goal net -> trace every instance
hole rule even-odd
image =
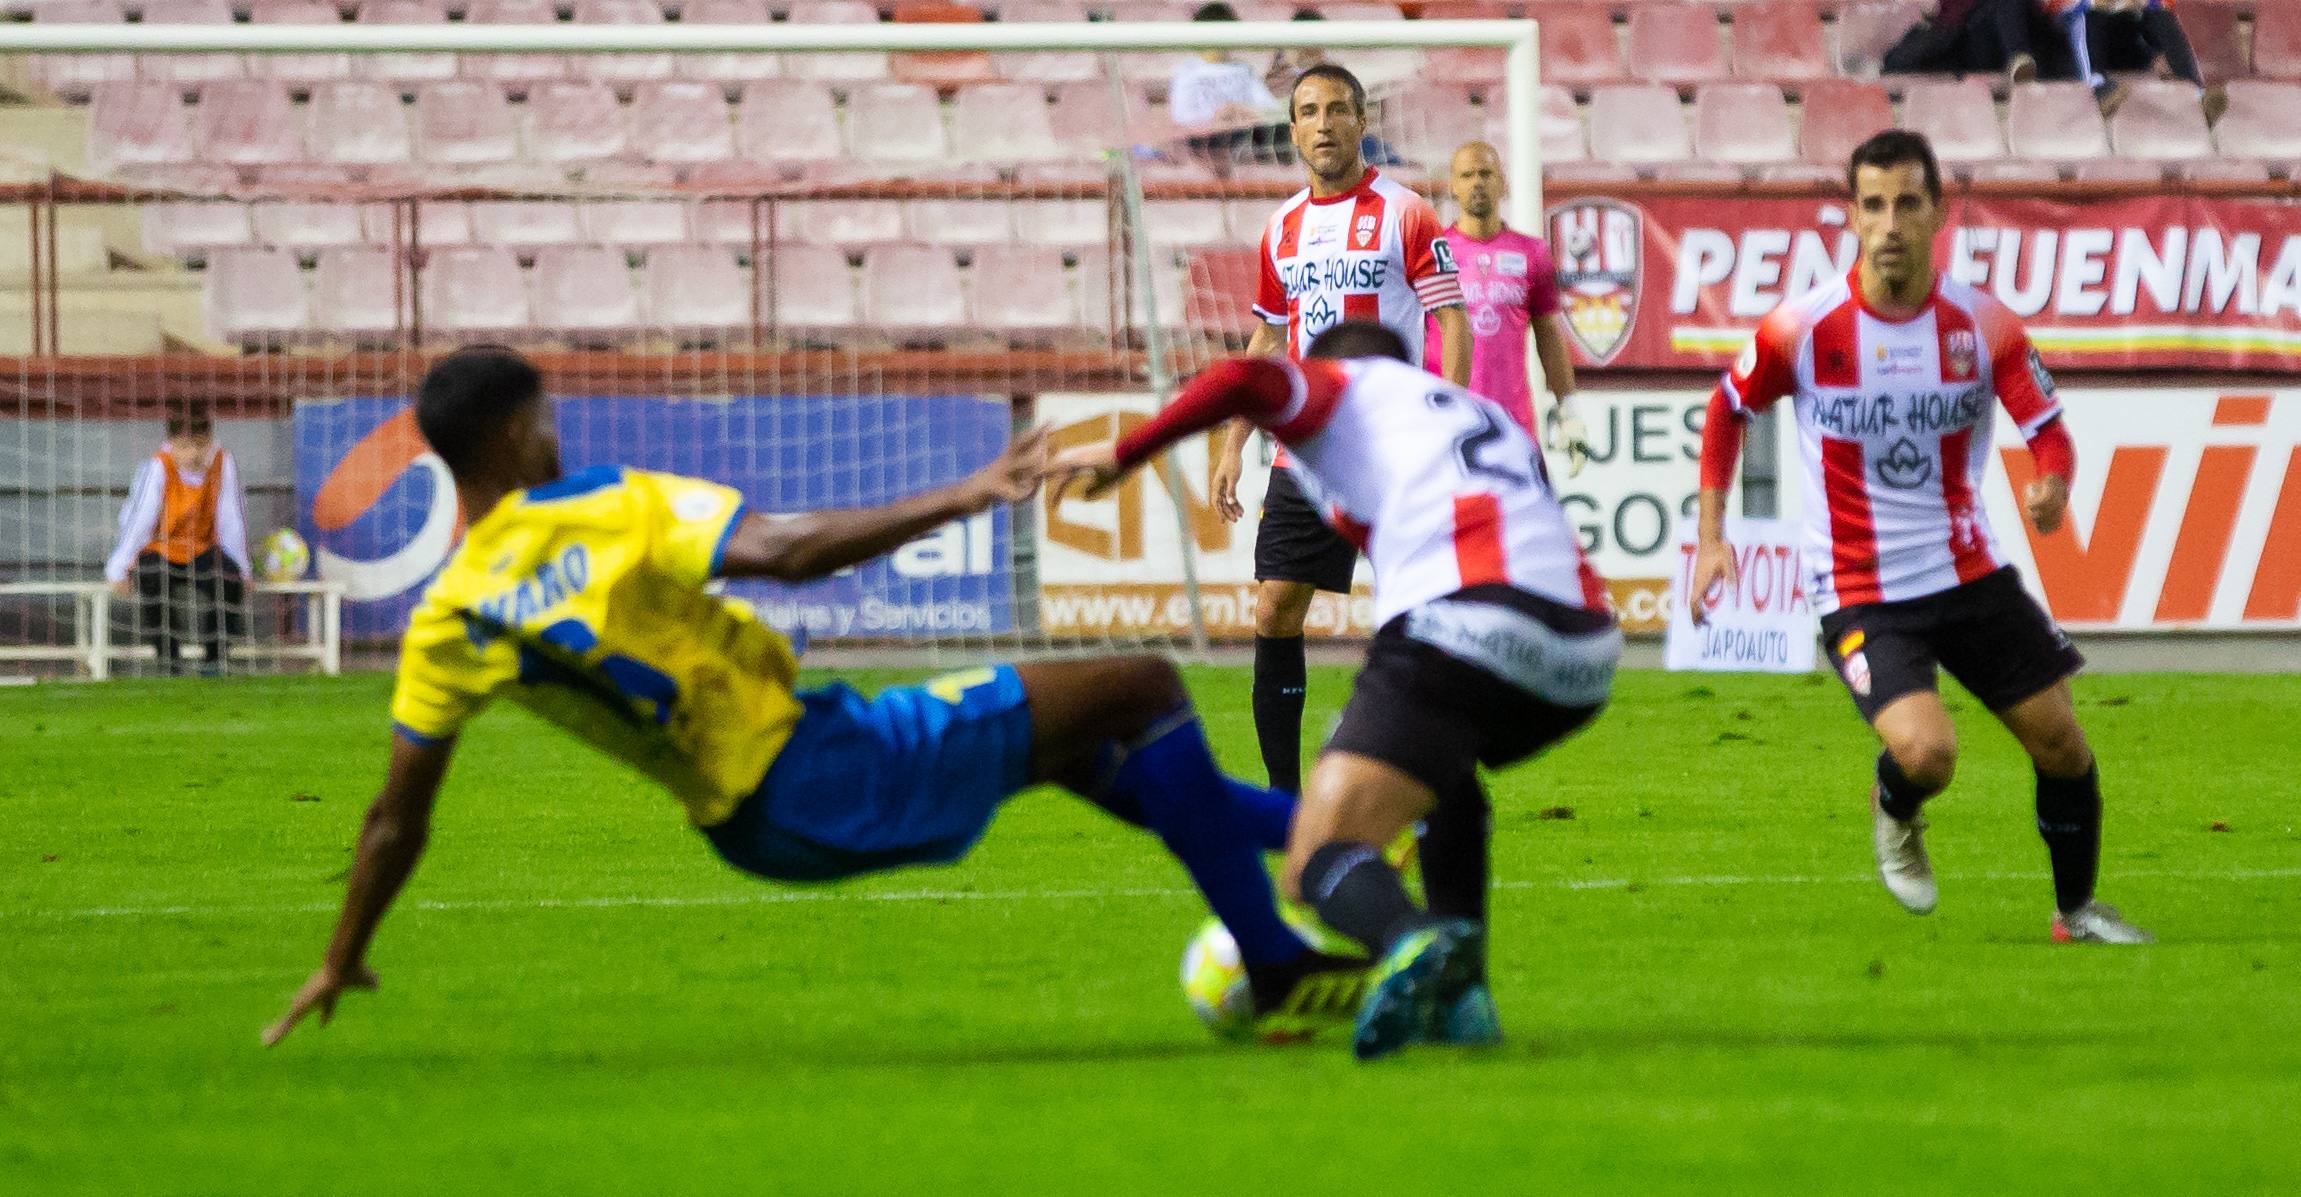
[[[1064,445],[1105,439],[1140,422],[1195,370],[1247,343],[1262,223],[1305,180],[1288,143],[1282,104],[1292,74],[1321,57],[1356,71],[1368,86],[1368,161],[1434,197],[1457,144],[1522,140],[1509,172],[1530,194],[1536,164],[1509,117],[1535,84],[1504,72],[1505,45],[1531,33],[1527,22],[1054,23],[1076,14],[1058,0],[1008,4],[995,24],[801,24],[878,14],[837,0],[799,4],[773,25],[755,0],[585,0],[566,15],[541,2],[475,0],[453,25],[420,0],[376,0],[346,22],[328,5],[258,5],[254,24],[191,24],[230,10],[149,0],[132,26],[105,0],[70,0],[0,30],[13,129],[0,183],[0,674],[90,673],[198,667],[219,650],[232,670],[315,667],[388,649],[467,517],[414,426],[409,395],[429,362],[460,344],[513,344],[544,367],[568,468],[608,463],[703,476],[740,488],[754,511],[789,512],[877,503],[964,476],[1033,424]],[[1052,497],[946,526],[880,560],[812,584],[729,587],[810,647],[949,661],[1116,646],[1204,647],[1251,636],[1252,520],[1228,525],[1208,503],[1209,448],[1202,437],[1098,503]],[[175,427],[206,420],[235,468],[240,519],[138,521],[138,476]],[[1324,596],[1311,634],[1364,635],[1367,605]],[[180,463],[171,484],[196,506],[201,463]],[[174,558],[207,550],[233,586]],[[1251,514],[1266,474],[1254,454],[1244,491]],[[966,21],[976,10],[935,5],[930,21]],[[1246,96],[1209,104],[1206,79]]]

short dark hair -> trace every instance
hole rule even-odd
[[[1294,111],[1294,98],[1303,83],[1314,78],[1325,78],[1337,81],[1349,89],[1356,110],[1362,117],[1366,109],[1366,92],[1360,80],[1349,70],[1337,64],[1322,62],[1307,68],[1298,75],[1290,89],[1288,104],[1290,122]]]
[[[1394,330],[1377,322],[1366,320],[1348,320],[1333,326],[1316,336],[1305,354],[1305,358],[1346,359],[1384,357],[1411,363],[1408,348],[1402,336]]]
[[[540,371],[518,352],[502,346],[484,345],[460,349],[436,362],[422,379],[416,401],[416,420],[423,437],[456,476],[466,476],[481,463],[479,456],[488,439],[527,404],[541,398],[543,391]]]
[[[1241,19],[1231,4],[1218,0],[1204,4],[1193,12],[1191,18],[1192,22],[1235,22]]]
[[[1938,203],[1942,197],[1942,184],[1938,161],[1927,138],[1923,134],[1905,129],[1890,129],[1872,136],[1854,150],[1849,160],[1846,177],[1849,193],[1858,193],[1856,185],[1860,169],[1866,166],[1884,169],[1913,162],[1921,165],[1925,187],[1930,197]]]

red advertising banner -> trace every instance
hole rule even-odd
[[[2063,369],[2152,367],[2301,372],[2301,205],[2277,201],[2170,196],[2082,202],[1952,197],[1950,221],[1934,250],[1936,266],[1998,298],[2023,319],[2048,365]],[[1642,368],[1711,368],[1728,364],[1770,308],[1852,268],[1858,249],[1846,203],[1833,199],[1655,197],[1634,201],[1594,196],[1559,202],[1545,216],[1572,338],[1585,365]]]

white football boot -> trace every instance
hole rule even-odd
[[[2052,924],[2052,940],[2057,943],[2147,944],[2154,942],[2154,936],[2142,929],[2127,923],[2115,908],[2096,900],[2088,902],[2077,910],[2066,914],[2057,913]]]
[[[1936,882],[1922,836],[1926,825],[1920,817],[1904,823],[1884,812],[1873,790],[1873,841],[1880,878],[1886,889],[1905,910],[1920,916],[1934,911],[1938,896]]]

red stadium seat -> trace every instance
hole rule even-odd
[[[471,205],[474,243],[491,246],[533,246],[576,243],[585,240],[573,203],[554,201],[478,201]]]
[[[566,76],[568,64],[563,56],[538,54],[474,54],[463,60],[461,71],[470,78],[520,85]],[[559,15],[550,0],[470,0],[465,22],[472,24],[555,25]]]
[[[1771,0],[1734,9],[1732,18],[1733,74],[1742,79],[1781,82],[1797,82],[1826,78],[1835,74],[1826,54],[1823,27],[1814,7],[1803,0]]]
[[[1796,139],[1785,100],[1779,88],[1769,83],[1708,84],[1698,91],[1694,107],[1695,145],[1698,156],[1709,162],[1751,165],[1787,162],[1796,155]]]
[[[309,251],[338,246],[362,244],[365,239],[358,210],[352,205],[336,202],[261,201],[250,205],[250,214],[256,239],[266,245],[293,251]]]
[[[771,268],[763,274],[768,281],[761,302],[761,320],[786,333],[818,334],[850,331],[863,323],[863,314],[846,255],[828,246],[783,242],[774,247]]]
[[[993,82],[999,77],[988,53],[980,51],[896,53],[890,56],[889,69],[895,79],[946,89]],[[983,11],[971,5],[937,0],[903,0],[895,6],[894,19],[897,23],[972,24],[983,22]]]
[[[1820,80],[1805,85],[1801,97],[1800,160],[1836,172],[1841,170],[1855,148],[1877,133],[1897,126],[1891,100],[1882,86],[1874,83],[1846,80]]]
[[[185,84],[198,84],[246,77],[246,66],[241,56],[234,54],[157,54],[139,56],[137,69],[140,76],[147,79]],[[226,0],[146,0],[141,6],[143,22],[148,25],[224,25],[234,23],[233,13]]]
[[[392,165],[410,162],[414,150],[408,112],[396,90],[378,82],[340,81],[315,87],[306,114],[312,158],[319,162],[346,165]]]
[[[428,82],[455,78],[458,68],[457,56],[452,54],[407,53],[403,54],[372,54],[359,57],[356,66],[361,75],[374,79],[403,83]],[[439,24],[447,21],[444,0],[367,0],[359,6],[357,21],[362,24]]]
[[[678,199],[588,201],[580,207],[577,215],[583,236],[588,240],[612,247],[639,247],[683,243],[690,240],[689,205]]]
[[[1632,10],[1628,26],[1627,58],[1632,76],[1649,82],[1682,85],[1723,78],[1729,74],[1720,45],[1720,30],[1716,12],[1706,3],[1643,6]]]
[[[833,99],[824,85],[811,81],[784,79],[746,83],[736,115],[735,146],[741,158],[754,162],[798,164],[833,161],[843,154]]]
[[[2069,176],[2073,181],[2109,184],[2161,184],[2166,182],[2170,168],[2163,162],[2111,157],[2084,160],[2070,165]]]
[[[148,251],[173,257],[200,258],[213,249],[248,246],[255,243],[250,213],[245,205],[232,201],[164,201],[143,205],[143,240]]]
[[[751,301],[747,293],[744,275],[733,252],[723,247],[704,245],[663,245],[649,251],[642,270],[639,292],[646,327],[677,332],[739,329],[750,325],[752,318]]]
[[[1073,328],[1077,322],[1077,311],[1059,252],[1045,247],[1006,245],[984,247],[973,256],[970,324],[987,330],[1022,338],[1040,337]]]
[[[82,99],[100,84],[129,82],[136,78],[135,57],[122,54],[44,54],[29,57],[34,75],[43,85],[69,99]],[[33,8],[31,15],[35,24],[115,24],[124,22],[126,16],[117,0],[47,0]]]
[[[2257,160],[2212,159],[2203,161],[2181,164],[2178,173],[2183,180],[2198,182],[2265,184],[2271,182],[2272,175],[2268,164]]]
[[[193,163],[198,157],[189,113],[176,86],[155,83],[107,83],[93,88],[88,119],[90,163],[100,174],[125,169]]]
[[[1052,126],[1044,90],[1035,85],[1005,84],[972,87],[958,93],[951,108],[951,148],[954,156],[974,163],[1008,163],[1054,159],[1064,156]]]
[[[2253,75],[2252,63],[2240,31],[2239,10],[2233,6],[2188,4],[2177,6],[2178,17],[2184,33],[2190,41],[2201,71],[2208,83],[2220,83]]]
[[[734,156],[734,129],[723,93],[717,84],[688,81],[658,81],[639,84],[629,112],[633,144],[649,162],[687,165],[726,161]]]
[[[1869,0],[1840,9],[1836,23],[1837,45],[1835,64],[1839,74],[1867,78],[1878,76],[1884,54],[1924,17],[1927,8],[1914,0]]]
[[[940,109],[934,93],[921,85],[901,83],[879,83],[857,87],[850,95],[847,113],[847,150],[854,158],[876,162],[927,162],[950,157]]]
[[[1693,154],[1682,106],[1674,89],[1657,85],[1625,85],[1596,89],[1589,106],[1591,145],[1595,159],[1623,165],[1645,165],[1688,161]]]
[[[675,57],[679,73],[687,78],[733,84],[774,77],[783,73],[781,59],[773,53],[682,54]],[[681,9],[682,25],[765,25],[771,20],[766,0],[695,0]]]
[[[1619,82],[1627,78],[1611,14],[1605,6],[1592,4],[1545,8],[1540,15],[1541,77],[1544,81],[1582,88]]]
[[[347,79],[353,75],[352,55],[344,54],[280,54],[252,56],[249,72],[256,77],[273,79],[303,87],[334,80]],[[257,0],[251,11],[252,23],[262,25],[336,25],[342,23],[342,15],[333,3],[322,0]]]
[[[2109,122],[2110,145],[2117,156],[2158,162],[2207,159],[2214,153],[2213,143],[2202,112],[2196,87],[2184,81],[2151,81],[2132,83],[2127,98]],[[2288,119],[2301,119],[2299,112]]]
[[[1218,200],[1147,200],[1143,209],[1143,230],[1145,238],[1153,245],[1177,248],[1191,248],[1220,245],[1230,241],[1229,232],[1222,202]]]
[[[576,56],[572,61],[572,74],[626,85],[638,82],[672,78],[675,56],[667,53],[620,53]],[[650,26],[664,24],[664,10],[653,0],[579,0],[572,13],[576,24]]]
[[[197,110],[204,162],[243,168],[297,162],[306,156],[301,122],[283,84],[270,80],[229,80],[204,85]]]
[[[1059,247],[1106,246],[1110,241],[1108,204],[1100,199],[1016,200],[1014,215],[1019,240],[1024,243]]]
[[[1954,81],[1913,81],[1905,90],[1903,104],[1905,126],[1928,137],[1940,161],[1957,163],[1987,161],[2005,157],[2007,147],[1994,100],[1987,83],[1977,77]]]
[[[2008,147],[2014,158],[2041,161],[2075,161],[2106,156],[2110,149],[2099,108],[2090,90],[2084,84],[2073,82],[2019,84],[2012,89],[2007,110]]]
[[[2229,108],[2213,131],[2223,155],[2285,161],[2301,161],[2301,118],[2301,84],[2246,79],[2228,84]]]
[[[311,298],[295,256],[281,249],[239,248],[219,251],[210,258],[203,282],[203,301],[210,333],[222,340],[236,341],[307,332],[312,323]]]
[[[1483,137],[1484,112],[1472,102],[1468,89],[1459,84],[1433,82],[1403,86],[1383,102],[1382,135],[1408,159],[1427,164],[1433,170],[1443,172],[1454,150],[1465,142]]]
[[[885,78],[889,72],[889,55],[882,53],[795,53],[784,56],[784,68],[788,74],[802,78],[829,80],[872,80]],[[790,6],[789,19],[792,24],[877,24],[880,19],[877,9],[863,0],[798,0]]]
[[[915,199],[906,203],[905,222],[910,239],[923,243],[960,247],[1004,244],[1015,239],[1011,217],[1012,202],[1001,199]]]
[[[1097,81],[1058,85],[1053,89],[1053,102],[1050,112],[1050,126],[1059,144],[1073,151],[1091,153],[1124,143],[1127,135],[1125,118],[1106,83]]]
[[[379,336],[393,333],[402,325],[402,300],[395,300],[394,258],[391,250],[372,247],[341,247],[321,252],[312,279],[313,326],[319,331],[357,336]],[[405,278],[400,286],[413,287],[413,278]]]
[[[533,322],[526,282],[511,251],[493,244],[444,248],[431,254],[420,275],[419,290],[425,327],[447,333],[506,333],[526,330]]]
[[[865,255],[862,279],[864,311],[868,325],[902,336],[918,337],[952,332],[967,325],[967,312],[960,273],[949,251],[939,247],[896,244],[872,246]]]
[[[538,84],[530,91],[526,105],[528,156],[539,161],[562,164],[591,162],[621,157],[628,151],[630,144],[625,111],[606,82],[560,80]]]
[[[594,246],[553,246],[539,251],[531,280],[534,325],[550,331],[598,334],[628,332],[640,326],[639,298],[625,254],[620,250]]]
[[[2288,3],[2260,3],[2255,10],[2253,25],[2253,70],[2256,75],[2274,79],[2301,80],[2301,7]]]
[[[1233,338],[1246,338],[1260,321],[1251,311],[1250,303],[1260,276],[1260,262],[1255,249],[1193,249],[1185,255],[1186,269],[1179,274],[1165,268],[1154,258],[1154,283],[1163,277],[1186,288],[1174,305],[1164,293],[1158,298],[1161,322],[1174,322],[1173,312],[1180,310],[1182,327],[1195,332],[1214,333]]]
[[[413,123],[417,153],[423,162],[440,165],[467,165],[507,162],[520,157],[513,117],[501,88],[493,82],[449,81],[423,85],[417,92]]]

